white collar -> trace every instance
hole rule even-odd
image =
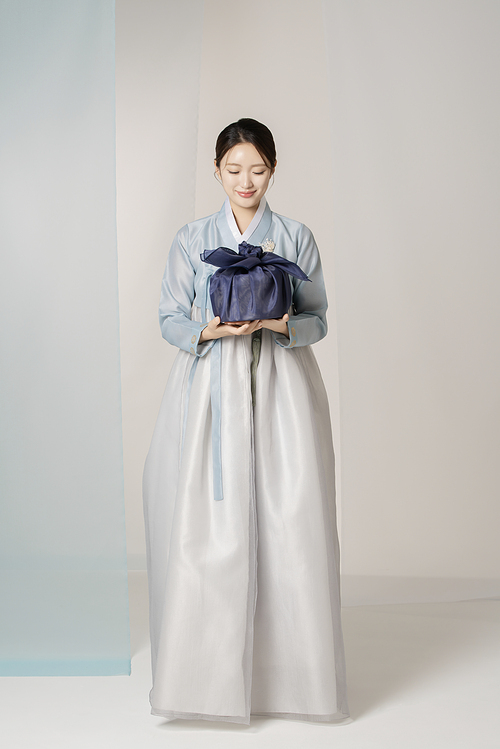
[[[267,204],[266,197],[262,196],[258,209],[249,225],[243,234],[240,233],[231,207],[229,197],[226,197],[225,204],[225,208],[226,220],[233,235],[238,244],[247,240],[253,233],[261,221],[263,215]]]

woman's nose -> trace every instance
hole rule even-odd
[[[247,187],[251,186],[252,182],[250,173],[245,175],[242,175],[242,187]]]

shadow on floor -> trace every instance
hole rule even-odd
[[[342,609],[342,618],[347,668],[348,697],[351,716],[354,720],[390,702],[394,703],[404,699],[408,693],[420,688],[469,661],[477,660],[497,649],[500,618],[500,601],[492,599],[470,601],[360,606]]]
[[[342,621],[346,654],[348,697],[352,721],[389,704],[393,704],[405,699],[408,694],[434,682],[442,675],[497,650],[500,621],[500,600],[496,598],[453,602],[390,604],[346,607],[342,609]],[[145,571],[129,571],[129,586],[132,656],[149,648],[149,628],[147,576]],[[190,730],[203,724],[204,730],[247,732],[260,732],[271,719],[256,716],[251,718],[251,725],[213,721],[182,720],[166,721],[158,726],[163,729]],[[334,723],[322,725],[338,726]]]

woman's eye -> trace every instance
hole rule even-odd
[[[234,175],[239,173],[240,172],[236,171],[227,170],[229,174],[233,174]],[[262,172],[255,172],[254,175],[259,176],[265,173],[265,171],[260,171]]]

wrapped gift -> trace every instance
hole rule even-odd
[[[281,318],[289,309],[292,299],[292,291],[289,275],[295,276],[301,280],[310,281],[306,274],[296,264],[273,252],[267,252],[260,246],[254,246],[243,241],[238,247],[238,252],[224,247],[213,250],[205,250],[200,256],[202,261],[220,268],[212,274],[210,281],[210,295],[214,316],[219,316],[222,322],[238,322],[262,319]]]

